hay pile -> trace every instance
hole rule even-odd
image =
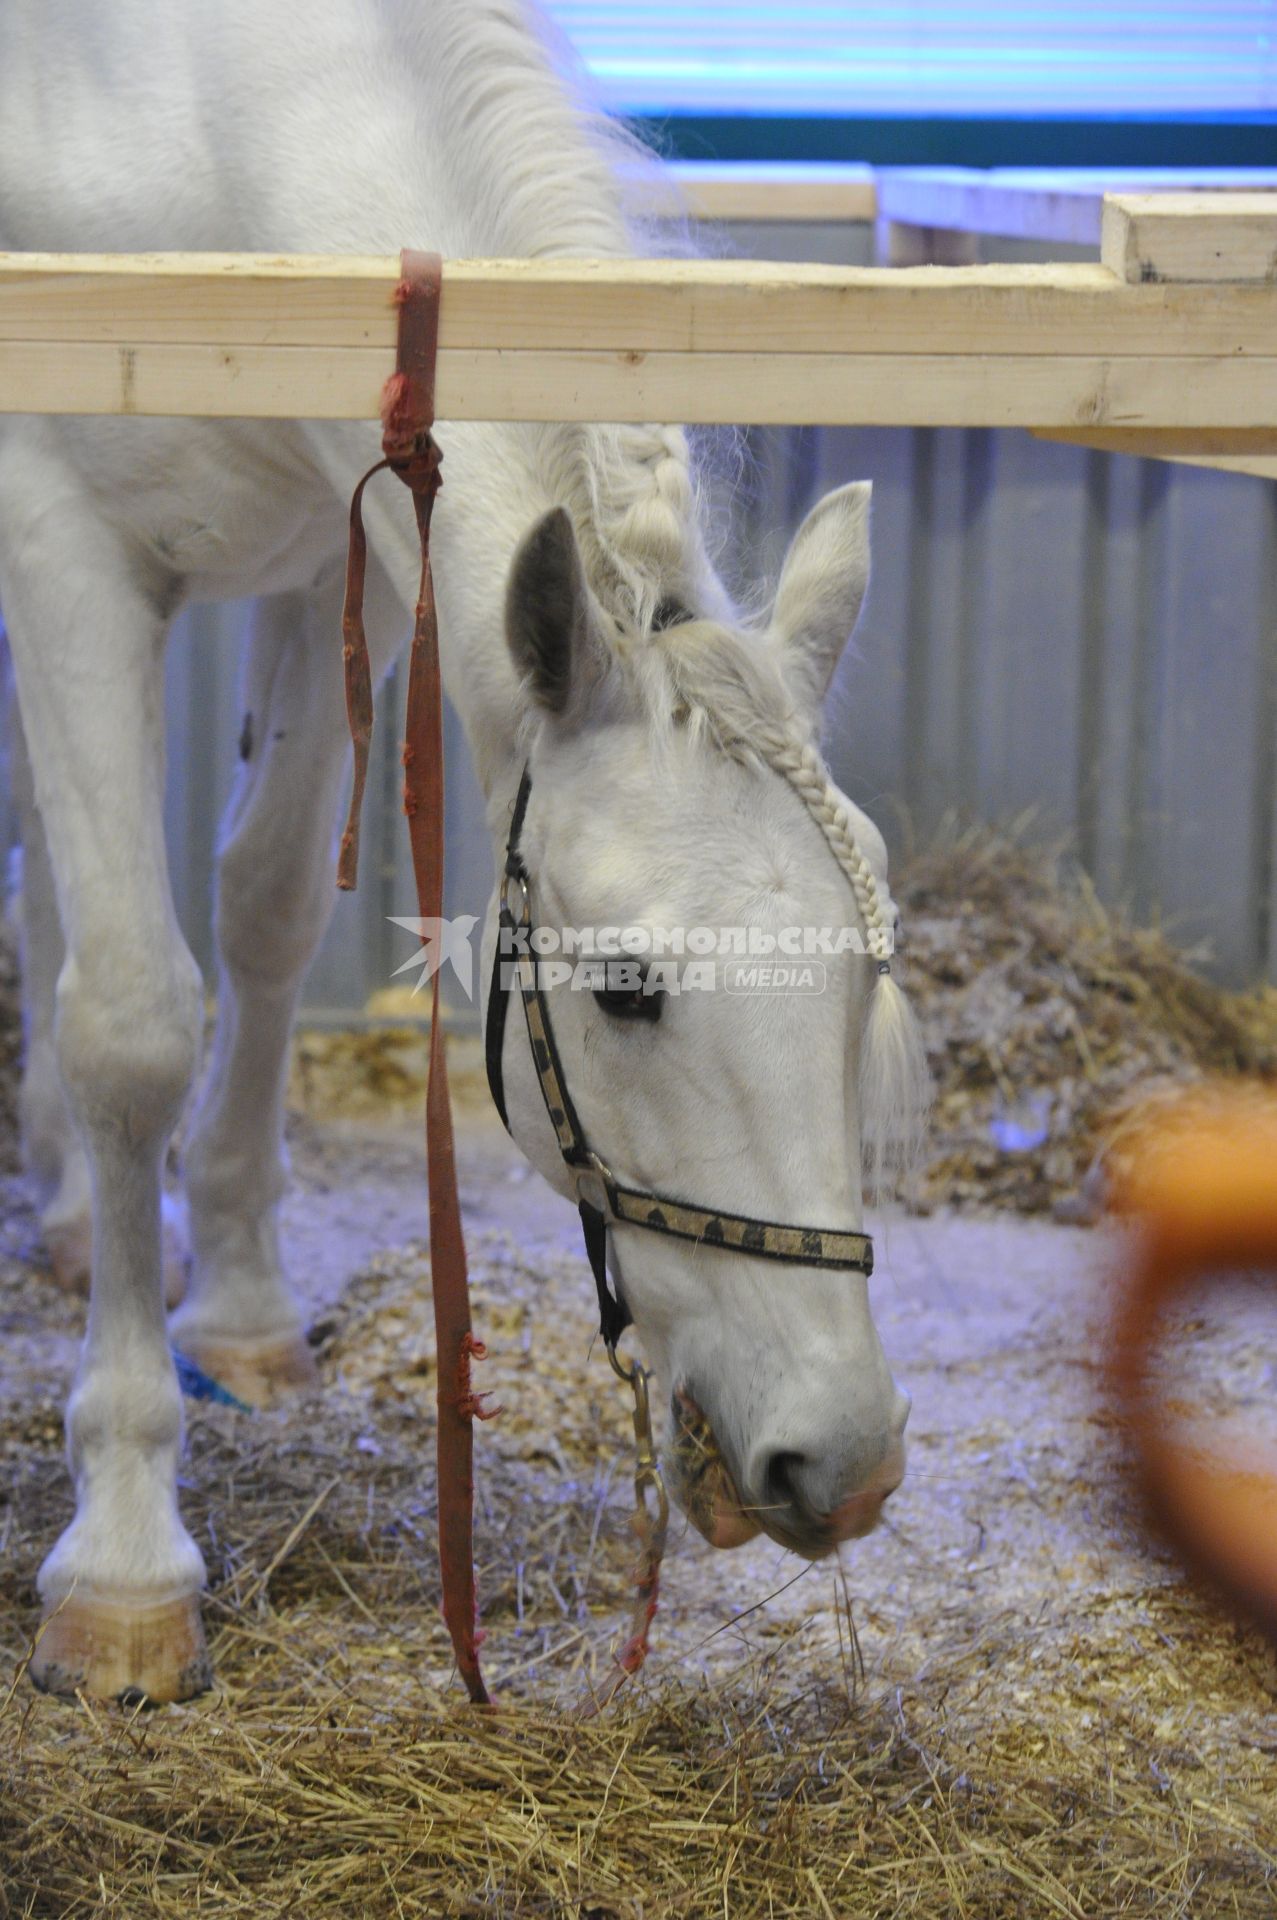
[[[1277,1076],[1277,988],[1234,994],[1212,984],[1159,930],[1136,928],[1101,906],[1085,874],[1058,849],[1031,848],[1013,832],[982,828],[948,831],[906,866],[895,890],[904,929],[905,979],[921,1020],[937,1090],[927,1162],[914,1201],[918,1205],[993,1206],[1081,1221],[1095,1218],[1103,1201],[1102,1157],[1140,1103],[1211,1074]]]
[[[762,1672],[730,1689],[635,1701],[604,1723],[582,1726],[532,1713],[509,1713],[480,1725],[430,1702],[398,1714],[299,1680],[266,1722],[247,1696],[128,1722],[115,1712],[68,1714],[55,1739],[40,1716],[4,1729],[43,1784],[40,1816],[20,1800],[7,1819],[23,1836],[3,1912],[26,1916],[277,1916],[545,1916],[547,1920],[751,1920],[913,1916],[928,1920],[1038,1920],[1038,1916],[1271,1915],[1274,1893],[1248,1809],[1218,1819],[1187,1801],[1168,1807],[1156,1760],[1122,1769],[1109,1789],[1079,1788],[1065,1769],[1079,1757],[1046,1737],[1035,1768],[1014,1748],[985,1750],[983,1778],[956,1771],[913,1719],[914,1702],[877,1700],[858,1708],[827,1682],[779,1692]],[[255,1686],[283,1689],[284,1673],[268,1642],[254,1674]]]

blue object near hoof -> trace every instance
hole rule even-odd
[[[209,1401],[247,1413],[254,1411],[249,1405],[216,1381],[193,1361],[177,1349],[171,1349],[180,1388],[184,1396],[199,1401]]]
[[[1048,1093],[1030,1093],[1010,1103],[999,1101],[998,1109],[988,1129],[995,1145],[1003,1152],[1012,1153],[1030,1151],[1045,1143],[1051,1133],[1052,1099]]]

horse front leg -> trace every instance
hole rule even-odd
[[[341,581],[335,578],[308,594],[286,594],[258,603],[247,649],[242,764],[224,827],[219,863],[216,926],[219,961],[218,1016],[211,1060],[187,1147],[186,1172],[192,1255],[188,1297],[172,1321],[173,1343],[220,1383],[254,1405],[311,1382],[315,1371],[299,1307],[281,1263],[277,1215],[286,1177],[282,1132],[291,1029],[301,982],[329,920],[335,898],[335,832],[348,758],[340,634]],[[376,665],[387,660],[403,616],[382,580],[369,573],[368,631]]]
[[[20,940],[24,1051],[19,1105],[23,1158],[36,1189],[41,1230],[53,1280],[62,1290],[87,1295],[90,1287],[92,1232],[91,1182],[85,1145],[72,1116],[58,1066],[55,1032],[57,982],[66,958],[54,878],[16,699],[9,702],[10,777],[22,852],[20,889],[17,902]],[[181,1299],[185,1285],[185,1241],[175,1200],[166,1193],[161,1197],[165,1302],[170,1308]]]
[[[49,1552],[38,1577],[46,1621],[30,1667],[36,1682],[49,1689],[169,1699],[188,1696],[208,1683],[198,1599],[204,1576],[202,1557],[177,1512],[176,1477],[182,1434],[181,1398],[167,1341],[162,1288],[160,1203],[163,1156],[195,1073],[202,1028],[201,980],[177,926],[168,883],[161,815],[164,620],[136,574],[131,556],[45,422],[23,423],[0,436],[0,585],[40,816],[47,840],[66,952],[56,985],[53,1042],[62,1082],[86,1154],[92,1198],[92,1283],[86,1333],[66,1412],[67,1456],[75,1487],[75,1516]]]

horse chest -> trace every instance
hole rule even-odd
[[[234,598],[311,586],[326,564],[344,549],[344,510],[328,483],[314,470],[297,430],[274,423],[102,420],[65,421],[69,453],[83,472],[102,476],[100,490],[110,519],[128,532],[145,557],[179,585],[179,600]]]

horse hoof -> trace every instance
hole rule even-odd
[[[80,1691],[99,1699],[117,1699],[128,1705],[181,1701],[209,1689],[212,1679],[197,1593],[161,1603],[126,1602],[72,1593],[59,1605],[47,1608],[30,1664],[31,1679],[40,1691],[67,1696]]]
[[[51,1278],[60,1290],[87,1298],[90,1290],[92,1229],[90,1217],[86,1213],[61,1224],[45,1226],[43,1231]],[[165,1195],[162,1216],[162,1251],[165,1307],[170,1310],[180,1304],[186,1292],[187,1256],[176,1207]]]
[[[319,1372],[311,1349],[302,1334],[262,1341],[240,1340],[183,1332],[179,1324],[171,1330],[177,1349],[218,1385],[251,1407],[267,1407],[317,1386]]]

